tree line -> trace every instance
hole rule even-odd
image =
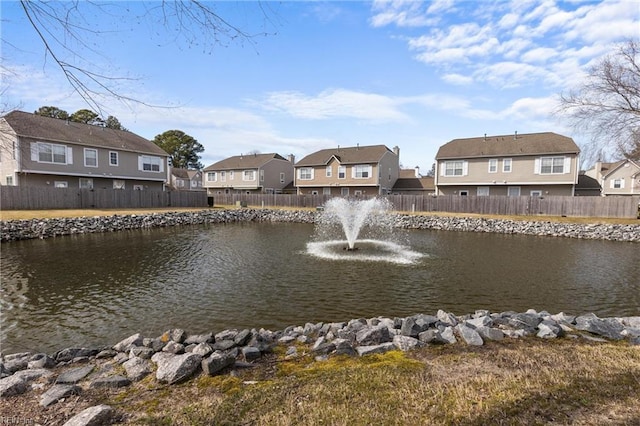
[[[196,170],[200,170],[204,167],[200,161],[201,157],[198,155],[204,151],[204,147],[196,139],[180,130],[169,130],[155,136],[152,142],[169,154],[170,158],[170,163],[173,167]],[[110,115],[104,120],[96,113],[88,109],[81,109],[71,114],[64,110],[54,106],[42,106],[33,113],[37,115],[104,127],[122,131],[128,131],[115,116]]]

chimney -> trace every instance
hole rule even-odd
[[[415,169],[415,176],[416,178],[420,178],[421,177],[420,173],[420,169],[419,166],[416,166]]]
[[[295,164],[295,156],[293,154],[290,154],[287,156],[287,160],[293,164]]]
[[[357,143],[356,148],[358,151],[359,149],[359,143]]]
[[[518,134],[517,129],[514,134],[514,140],[517,140],[517,132]]]
[[[397,156],[399,157],[400,152],[400,148],[398,146],[394,146],[393,149],[393,153]]]
[[[485,143],[487,139],[487,135],[485,132],[484,137],[484,138]]]

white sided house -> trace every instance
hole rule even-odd
[[[169,180],[168,154],[152,142],[130,132],[42,116],[20,111],[14,111],[0,118],[0,184],[11,186],[44,186],[54,188],[113,189],[122,190],[150,190],[163,191]]]
[[[578,179],[579,165],[579,148],[571,138],[550,132],[541,133],[489,136],[453,140],[440,147],[436,157],[435,187],[437,195],[483,196],[573,196]]]

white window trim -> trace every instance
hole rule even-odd
[[[326,177],[332,177],[332,167],[333,166],[329,165],[327,167],[326,165],[325,173]]]
[[[110,151],[109,154],[109,165],[112,166],[118,166],[119,164],[119,153],[115,151]],[[112,162],[112,157],[115,153],[115,163]]]
[[[242,181],[255,181],[256,179],[255,174],[255,170],[244,170],[242,175],[243,177]],[[247,176],[250,175],[250,177]]]
[[[92,178],[79,178],[79,188],[82,189],[93,189],[94,187]],[[83,185],[83,180],[86,184],[87,185]]]
[[[338,169],[338,179],[346,179],[346,166],[339,166]]]
[[[372,177],[372,166],[370,165],[360,164],[361,165],[356,165],[352,166],[352,178],[355,179],[371,179]],[[365,174],[366,172],[366,176],[362,176]]]
[[[89,148],[84,148],[83,152],[84,156],[84,166],[86,167],[90,167],[97,168],[98,166],[98,153],[97,149]],[[87,163],[88,157],[87,153],[91,152],[95,153],[95,165],[89,164]]]
[[[297,170],[299,180],[313,180],[314,178],[314,169],[311,167],[302,167]],[[303,171],[305,172],[303,177]]]
[[[65,165],[69,165],[73,163],[72,156],[72,148],[65,145],[43,142],[31,142],[31,160],[35,162],[48,164]],[[40,158],[40,149],[46,146],[50,147],[51,153],[51,161],[42,161]],[[55,156],[54,153],[54,148],[58,148],[64,150],[65,162],[60,162],[54,161]]]
[[[503,163],[502,172],[505,173],[511,173],[513,169],[513,162],[512,158],[505,158],[503,159]],[[506,167],[508,163],[509,167],[508,171],[506,168]]]
[[[224,171],[219,172],[220,174],[220,181],[222,182],[226,182],[226,172]]]
[[[54,181],[54,188],[68,188],[68,182],[66,181]]]
[[[477,196],[489,196],[490,194],[490,187],[486,186],[478,186],[476,192],[477,190]]]
[[[285,183],[285,177],[286,177],[284,172],[280,172],[280,183],[283,184]]]
[[[488,165],[488,173],[492,173],[491,174],[499,172],[498,171],[498,159],[490,159]]]
[[[441,169],[441,176],[448,177],[457,177],[466,176],[468,173],[468,162],[465,160],[452,160],[448,161],[443,161]],[[462,174],[455,174],[455,170],[460,169],[456,165],[456,163],[460,163],[461,165]],[[453,167],[449,169],[446,167],[451,164]],[[446,173],[451,170],[454,173]]]
[[[138,170],[143,172],[150,173],[164,173],[164,162],[162,157],[147,155],[139,155],[138,160]],[[149,165],[152,170],[144,170],[145,165]],[[153,170],[153,168],[156,164],[158,166],[158,170]]]
[[[209,182],[217,182],[217,172],[206,172],[206,181]]]
[[[519,186],[509,186],[507,189],[507,196],[520,196],[521,194],[521,187]],[[517,190],[517,195],[516,195],[509,193],[513,190]]]
[[[566,174],[570,173],[571,165],[571,157],[563,156],[547,156],[543,157],[539,157],[535,159],[534,170],[534,174],[549,175],[555,175]],[[562,159],[562,172],[554,172],[554,161]],[[546,159],[551,161],[551,172],[543,172],[543,163]]]

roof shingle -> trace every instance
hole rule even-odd
[[[306,156],[294,165],[297,166],[319,166],[328,164],[330,160],[334,157],[342,164],[378,163],[386,152],[393,152],[384,145],[373,145],[371,146],[361,146],[341,148],[341,147],[320,150]]]
[[[288,161],[283,157],[276,153],[270,153],[266,154],[253,154],[233,156],[215,163],[205,168],[204,171],[228,170],[249,169],[257,169],[273,159],[283,160]]]

